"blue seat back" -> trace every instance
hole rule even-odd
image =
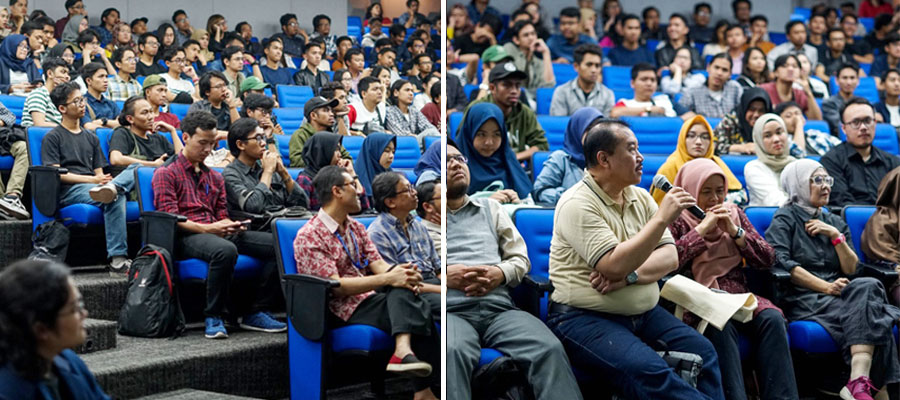
[[[277,260],[282,269],[285,274],[297,274],[296,261],[294,257],[294,253],[293,242],[298,231],[304,226],[308,219],[278,219],[273,222],[273,230],[276,240],[276,254]]]
[[[607,66],[602,68],[602,81],[605,86],[613,90],[622,89],[626,89],[631,90],[631,67],[625,66]]]
[[[875,129],[875,136],[872,144],[876,147],[891,154],[898,154],[900,151],[900,143],[898,143],[898,139],[897,132],[892,125],[883,123],[877,123]],[[842,128],[840,129],[839,136],[842,141],[846,141],[846,136]]]
[[[856,96],[865,98],[874,104],[880,101],[874,77],[861,77],[859,80],[859,84],[853,94]],[[837,83],[836,77],[832,76],[830,81],[831,95],[837,95],[840,86]]]
[[[140,167],[135,170],[135,187],[138,192],[138,201],[140,212],[149,211],[155,211],[153,187],[152,186],[152,181],[155,168],[149,167]]]
[[[827,122],[822,120],[807,120],[804,126],[804,131],[808,130],[813,129],[826,133],[830,133],[829,127]]]
[[[638,186],[649,191],[652,185],[652,181],[658,170],[667,159],[669,155],[655,154],[645,154],[642,166],[643,168],[641,179],[641,181]]]
[[[470,98],[471,100],[471,93],[476,90],[478,90],[479,86],[474,84],[467,84],[463,86],[464,92],[467,102]]]
[[[545,131],[545,136],[548,142],[550,151],[562,149],[566,130],[569,119],[569,116],[547,116],[539,115],[537,118],[538,123]]]
[[[846,206],[842,212],[846,223],[847,223],[851,234],[853,247],[860,261],[866,261],[865,256],[861,249],[861,237],[867,223],[876,210],[876,206]]]
[[[549,264],[550,244],[553,232],[554,218],[555,209],[551,208],[520,208],[514,212],[513,218],[517,229],[525,241],[529,259],[531,263],[530,275],[545,277],[549,277]]]
[[[544,164],[548,159],[551,153],[552,152],[546,151],[539,151],[534,153],[532,157],[533,175],[533,182],[539,176]]]
[[[361,18],[358,16],[347,16],[347,35],[353,38],[359,39],[362,35],[363,26]]]
[[[425,137],[424,138],[424,148],[427,150],[433,143],[441,140],[441,136],[427,136]]]
[[[173,114],[181,120],[183,120],[187,113],[190,107],[190,104],[178,104],[174,103],[169,105],[169,112]]]
[[[774,215],[778,209],[778,207],[746,207],[744,211],[748,219],[760,235],[764,235],[771,223]]]
[[[291,138],[292,134],[287,132],[283,135],[274,135],[278,149],[282,159],[284,165],[289,167],[291,163],[289,155],[290,155],[289,143]]]
[[[712,128],[715,129],[718,125],[721,122],[722,118],[706,118]]]
[[[306,102],[314,96],[312,89],[308,86],[282,85],[277,85],[276,88],[277,95],[280,107],[284,107],[303,108]]]
[[[538,88],[536,92],[536,104],[537,108],[536,110],[537,114],[542,115],[550,115],[550,109],[554,88]]]
[[[744,174],[744,166],[750,161],[756,159],[756,156],[742,155],[724,155],[720,157],[730,170],[741,183],[742,185],[746,187],[746,182]]]
[[[392,168],[408,169],[413,169],[418,161],[421,155],[417,138],[412,136],[398,136],[394,159],[391,165]]]
[[[559,63],[553,63],[552,66],[554,75],[556,79],[557,86],[565,83],[577,77],[577,73],[574,68],[571,64]]]
[[[23,115],[23,111],[26,97],[22,96],[0,95],[0,102],[8,109],[15,114],[17,123],[21,121]]]
[[[453,112],[448,115],[449,123],[449,137],[454,138],[457,131],[461,123],[464,113],[462,112]]]
[[[622,117],[621,119],[629,125],[634,133],[638,141],[639,149],[642,154],[670,154],[675,151],[677,144],[678,136],[683,122],[680,118],[674,117]]]
[[[29,159],[30,166],[38,166],[43,165],[41,153],[41,148],[43,137],[53,128],[43,127],[29,127],[27,130],[27,134],[28,140],[27,140]]]
[[[106,128],[94,130],[99,140],[102,152],[106,158],[107,162],[109,162],[109,153],[110,151],[109,146],[113,130]]]
[[[342,145],[350,154],[354,161],[358,158],[358,155],[361,149],[364,137],[358,136],[346,136],[342,138]]]
[[[277,118],[277,122],[281,125],[284,132],[288,135],[292,134],[295,131],[301,126],[304,120],[303,109],[302,107],[295,107],[291,108],[285,107],[272,109],[273,115]]]

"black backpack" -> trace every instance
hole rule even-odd
[[[59,262],[64,262],[66,258],[70,235],[69,230],[61,223],[55,220],[51,220],[38,225],[32,236],[33,250],[28,257],[30,259],[36,259],[49,260]]]
[[[535,400],[532,387],[528,382],[524,371],[510,356],[502,356],[479,368],[474,372],[472,382],[472,398],[476,400]]]
[[[170,336],[174,339],[184,331],[185,319],[180,306],[175,285],[175,270],[169,253],[166,249],[149,244],[140,250],[127,273],[128,289],[125,303],[120,313],[118,324],[118,332],[123,335],[154,338]]]

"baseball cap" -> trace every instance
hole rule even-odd
[[[154,75],[150,75],[145,78],[142,85],[142,91],[154,86],[159,85],[166,85],[166,79],[161,75],[158,74]]]
[[[493,83],[500,80],[509,79],[514,79],[527,80],[527,75],[523,72],[518,70],[512,62],[499,63],[491,69],[489,76],[489,82]]]
[[[489,47],[482,53],[481,58],[483,62],[497,62],[502,61],[506,59],[511,58],[502,46],[498,45],[494,45]]]
[[[308,119],[311,112],[319,108],[326,107],[335,107],[340,103],[336,98],[330,100],[323,98],[325,97],[317,96],[307,101],[304,107],[304,117]]]
[[[148,18],[144,17],[140,17],[133,20],[130,25],[132,28],[140,21],[144,23],[146,25],[148,22]]]
[[[260,81],[256,76],[252,76],[243,80],[240,87],[240,92],[242,93],[248,90],[261,90],[271,86],[267,83]]]

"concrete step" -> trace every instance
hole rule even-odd
[[[87,333],[87,337],[85,343],[75,349],[76,353],[84,354],[111,349],[116,347],[117,339],[117,325],[115,321],[101,320],[99,319],[87,318],[84,323]]]
[[[77,272],[73,274],[76,285],[82,294],[90,318],[114,321],[118,320],[119,312],[125,300],[127,291],[127,282],[124,274],[100,270],[88,272]]]
[[[221,400],[252,400],[256,398],[236,396],[221,393],[217,393],[192,389],[182,389],[174,391],[148,396],[139,398],[138,400],[208,400],[212,399]]]
[[[31,220],[23,221],[0,221],[0,269],[19,259],[26,258],[32,250],[32,246],[31,237],[32,233],[31,228]]]

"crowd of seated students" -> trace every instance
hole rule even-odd
[[[750,0],[732,2],[733,17],[710,27],[711,5],[696,4],[692,20],[674,13],[662,27],[658,9],[649,6],[638,16],[617,0],[603,1],[594,39],[569,32],[571,22],[584,23],[568,9],[561,12],[557,34],[549,36],[565,46],[541,46],[539,27],[527,11],[516,10],[504,27],[495,18],[499,13],[482,0],[451,7],[452,42],[448,42],[448,93],[476,84],[468,105],[447,112],[462,111],[453,143],[447,146],[448,199],[448,381],[472,385],[473,335],[480,336],[479,346],[497,348],[493,326],[467,318],[473,297],[489,296],[519,278],[501,260],[515,260],[516,227],[508,227],[502,218],[528,201],[555,207],[549,262],[551,291],[546,324],[562,344],[575,371],[609,380],[616,392],[634,398],[746,398],[744,367],[755,368],[760,398],[798,398],[798,388],[786,334],[787,321],[818,321],[841,349],[850,374],[840,396],[856,399],[882,398],[899,381],[896,343],[889,333],[899,314],[900,284],[855,277],[857,260],[841,212],[848,205],[878,205],[861,247],[883,268],[900,270],[895,234],[898,157],[874,146],[876,123],[900,124],[900,71],[900,35],[894,18],[876,15],[876,29],[863,38],[855,11],[814,7],[808,21],[790,21],[784,28],[785,43],[774,42],[766,16],[753,14]],[[744,263],[752,268],[780,270],[791,275],[787,297],[761,298],[753,319],[697,334],[698,317],[689,314],[680,322],[657,306],[659,278],[680,273],[706,286],[734,293],[747,293]],[[643,159],[637,139],[626,124],[603,119],[621,117],[679,117],[685,121],[667,161],[656,171],[676,184],[669,194],[654,188],[650,195],[639,187]],[[705,370],[692,388],[670,372],[651,373],[668,368],[653,351],[666,334],[674,336],[684,351],[703,355]],[[561,145],[536,165],[535,151],[546,151],[548,137],[537,111],[541,88],[553,88],[548,114],[568,122]],[[502,245],[499,259],[479,248],[472,226],[472,214],[484,219],[494,214],[491,241]],[[741,208],[745,206],[781,207],[767,232],[756,232]],[[622,82],[606,82],[602,66],[627,67],[631,73],[632,99],[622,90]],[[536,398],[543,398],[551,375],[554,383],[568,382],[568,377],[526,370]],[[751,350],[768,361],[742,366],[736,339],[739,333],[751,340]],[[857,87],[874,76],[880,99],[858,98]],[[508,355],[526,361],[531,349],[523,342]],[[564,71],[563,63],[573,64],[568,83],[548,70]],[[742,171],[730,171],[730,161],[743,154]],[[699,219],[685,209],[696,204],[707,214]],[[533,336],[543,335],[544,324],[529,329]],[[594,8],[593,1],[579,1],[579,7]],[[828,130],[809,123],[824,119]],[[867,300],[872,312],[857,309]],[[837,315],[861,315],[851,321]],[[864,1],[870,8],[884,3]]]

